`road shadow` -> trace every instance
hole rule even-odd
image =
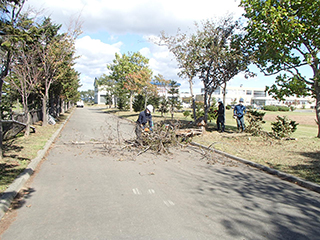
[[[243,167],[228,167],[212,165],[201,165],[197,175],[191,175],[185,172],[175,171],[182,184],[185,184],[185,189],[189,189],[190,193],[197,202],[196,206],[190,206],[190,209],[198,213],[200,218],[205,213],[212,226],[222,227],[224,231],[228,233],[229,239],[285,239],[289,240],[294,239],[317,239],[320,235],[320,204],[319,195],[315,193],[278,179],[255,169]],[[190,177],[192,177],[192,182],[190,186]]]
[[[313,152],[299,152],[299,154],[307,159],[302,162],[294,166],[290,166],[290,169],[294,174],[298,174],[307,180],[313,182],[320,183],[320,151],[317,151]]]
[[[11,207],[13,210],[18,209],[24,206],[25,206],[27,199],[31,198],[33,193],[36,192],[34,188],[32,188],[28,187],[21,190],[20,191],[16,196],[12,202]],[[27,207],[32,207],[30,206],[26,206]]]

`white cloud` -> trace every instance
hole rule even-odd
[[[76,41],[76,47],[77,53],[80,57],[76,62],[75,69],[81,73],[81,81],[83,85],[83,89],[93,88],[93,82],[95,77],[100,77],[103,73],[107,73],[107,63],[111,63],[114,58],[116,52],[120,53],[120,48],[123,44],[120,42],[111,45],[102,42],[102,41],[97,39],[93,39],[89,36],[84,36]]]
[[[150,60],[149,64],[155,75],[160,74],[167,79],[175,80],[182,84],[183,91],[188,91],[189,85],[187,81],[179,78],[177,74],[179,70],[173,55],[168,50],[166,47],[160,47],[145,41],[152,35],[157,37],[163,29],[168,34],[175,34],[179,28],[185,30],[194,26],[194,22],[215,17],[234,12],[238,16],[242,14],[242,9],[238,7],[240,0],[199,0],[195,2],[182,0],[119,0],[115,1],[97,0],[28,0],[25,4],[33,6],[37,9],[46,8],[45,16],[50,16],[55,23],[62,24],[66,27],[72,18],[75,19],[80,15],[83,22],[82,29],[84,33],[81,38],[77,40],[76,44],[77,54],[82,56],[77,61],[75,68],[81,73],[81,81],[83,85],[82,89],[92,89],[94,78],[98,77],[107,72],[106,64],[112,61],[116,52],[132,51],[132,41],[136,41],[133,47],[137,48],[137,40],[141,45],[140,52]],[[200,88],[202,83],[197,79],[195,83],[195,88]],[[132,39],[124,38],[125,36],[133,37]],[[119,41],[120,38],[123,42]]]
[[[45,8],[55,21],[59,23],[68,23],[71,16],[75,16],[80,14],[83,21],[83,30],[86,32],[107,31],[111,34],[137,33],[140,34],[157,34],[162,30],[171,33],[175,32],[179,28],[183,29],[193,24],[194,21],[198,21],[226,14],[227,12],[236,14],[236,16],[241,16],[242,10],[238,6],[240,0],[198,0],[197,2],[181,0],[119,0],[115,1],[95,0],[53,0],[29,0],[26,4],[39,8]]]

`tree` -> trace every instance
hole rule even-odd
[[[83,101],[87,103],[94,103],[94,90],[89,90],[91,89],[85,91],[81,91],[80,93],[80,96]]]
[[[197,46],[195,45],[196,41],[194,41],[195,35],[191,35],[191,39],[186,33],[182,33],[179,29],[178,32],[175,36],[166,36],[165,32],[161,32],[161,36],[160,38],[162,43],[158,43],[158,45],[165,45],[168,47],[169,51],[173,53],[180,69],[179,76],[184,77],[188,79],[191,98],[192,100],[192,106],[193,110],[194,122],[196,121],[196,110],[195,97],[193,93],[193,89],[194,79],[197,74],[197,63],[198,59],[197,50]]]
[[[31,47],[26,45],[25,43],[21,42],[21,46],[14,51],[13,58],[13,62],[12,66],[11,73],[6,79],[19,93],[21,97],[24,111],[24,114],[27,119],[26,124],[25,137],[29,136],[30,130],[30,122],[29,101],[29,96],[34,92],[36,87],[39,83],[39,79],[41,75],[40,64],[39,64],[36,52],[34,48],[35,47],[32,43]]]
[[[266,75],[277,75],[276,79],[276,83],[266,90],[271,94],[273,94],[276,99],[283,100],[285,96],[295,95],[299,97],[311,94],[316,100],[316,116],[318,127],[318,132],[317,137],[320,138],[320,65],[319,61],[320,39],[320,21],[319,17],[320,11],[320,1],[304,0],[305,1],[296,0],[270,0],[266,1],[258,0],[242,0],[240,5],[244,8],[245,12],[244,16],[248,19],[246,30],[247,32],[245,46],[254,58],[256,66]],[[311,77],[306,77],[304,70],[309,68]]]
[[[115,81],[115,87],[114,85],[115,94],[122,99],[124,98],[124,95],[129,94],[130,98],[130,111],[132,111],[132,107],[133,97],[137,90],[141,90],[140,87],[145,82],[151,81],[151,77],[152,73],[148,66],[149,60],[143,56],[139,52],[133,53],[124,54],[121,56],[117,53],[115,54],[115,58],[112,63],[106,65],[111,72],[110,78]]]
[[[161,113],[161,117],[163,117],[163,115],[169,111],[168,107],[169,103],[167,99],[163,96],[162,98],[161,96],[159,111]]]
[[[210,21],[208,20],[202,23],[202,27],[198,27],[196,35],[190,40],[195,42],[191,45],[197,49],[195,51],[198,56],[197,64],[198,64],[197,70],[200,75],[199,78],[202,80],[204,88],[204,120],[207,121],[211,103],[211,97],[213,92],[222,85],[226,86],[226,83],[239,73],[245,70],[250,76],[250,72],[247,70],[250,63],[250,57],[240,48],[242,36],[239,32],[240,27],[238,21],[233,21],[232,16],[224,17],[218,22]]]
[[[144,109],[145,97],[143,95],[139,94],[135,96],[134,99],[133,104],[133,108],[135,112],[139,112],[143,110]]]
[[[145,70],[141,70],[137,72],[130,73],[126,78],[127,81],[124,83],[124,87],[129,90],[130,94],[130,111],[132,111],[132,103],[134,94],[140,94],[145,93],[145,105],[146,107],[147,97],[149,92],[155,93],[157,91],[156,90],[155,86],[151,84],[151,71]]]
[[[25,1],[23,0],[4,0],[0,2],[0,10],[1,14],[0,25],[0,55],[1,59],[0,72],[0,107],[2,104],[2,91],[4,80],[4,78],[8,75],[12,60],[12,53],[14,49],[15,43],[19,41],[19,37],[16,34],[16,25]],[[3,141],[2,122],[0,117],[0,160],[3,156]]]
[[[176,81],[171,80],[170,85],[169,83],[170,88],[168,92],[168,94],[171,96],[168,96],[168,101],[170,108],[171,118],[173,119],[175,109],[181,109],[181,104],[179,100],[179,86]]]

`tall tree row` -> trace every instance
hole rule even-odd
[[[1,56],[0,89],[0,102],[2,99],[2,87],[4,83],[10,83],[10,91],[6,93],[6,97],[10,96],[18,96],[23,105],[24,112],[27,119],[27,128],[30,123],[29,112],[30,100],[35,101],[42,100],[37,105],[42,106],[43,120],[43,125],[47,125],[47,119],[49,98],[56,98],[59,106],[65,101],[75,101],[79,97],[78,88],[80,87],[79,80],[79,73],[76,72],[73,67],[75,63],[75,51],[74,44],[75,38],[79,32],[78,26],[70,32],[64,33],[60,33],[61,29],[61,25],[54,24],[48,17],[32,18],[26,13],[22,12],[24,1],[14,0],[16,1],[1,1],[0,55]],[[2,132],[0,134],[0,142],[2,145]],[[30,132],[26,129],[26,136]],[[2,125],[0,126],[0,131],[2,131]]]

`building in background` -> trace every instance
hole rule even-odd
[[[227,86],[226,91],[225,105],[233,105],[239,103],[239,99],[242,98],[244,99],[244,105],[251,105],[255,107],[269,105],[273,105],[282,106],[280,105],[289,106],[294,105],[295,107],[302,108],[310,108],[315,105],[315,100],[310,96],[305,97],[303,98],[299,98],[295,96],[286,97],[285,101],[280,101],[276,100],[265,91],[265,88],[261,88],[243,87],[244,86],[237,87]],[[223,99],[223,88],[219,87],[213,92],[212,96],[216,99]],[[204,94],[204,89],[201,89],[201,93],[200,96],[196,96],[196,100],[202,97],[199,97]]]

